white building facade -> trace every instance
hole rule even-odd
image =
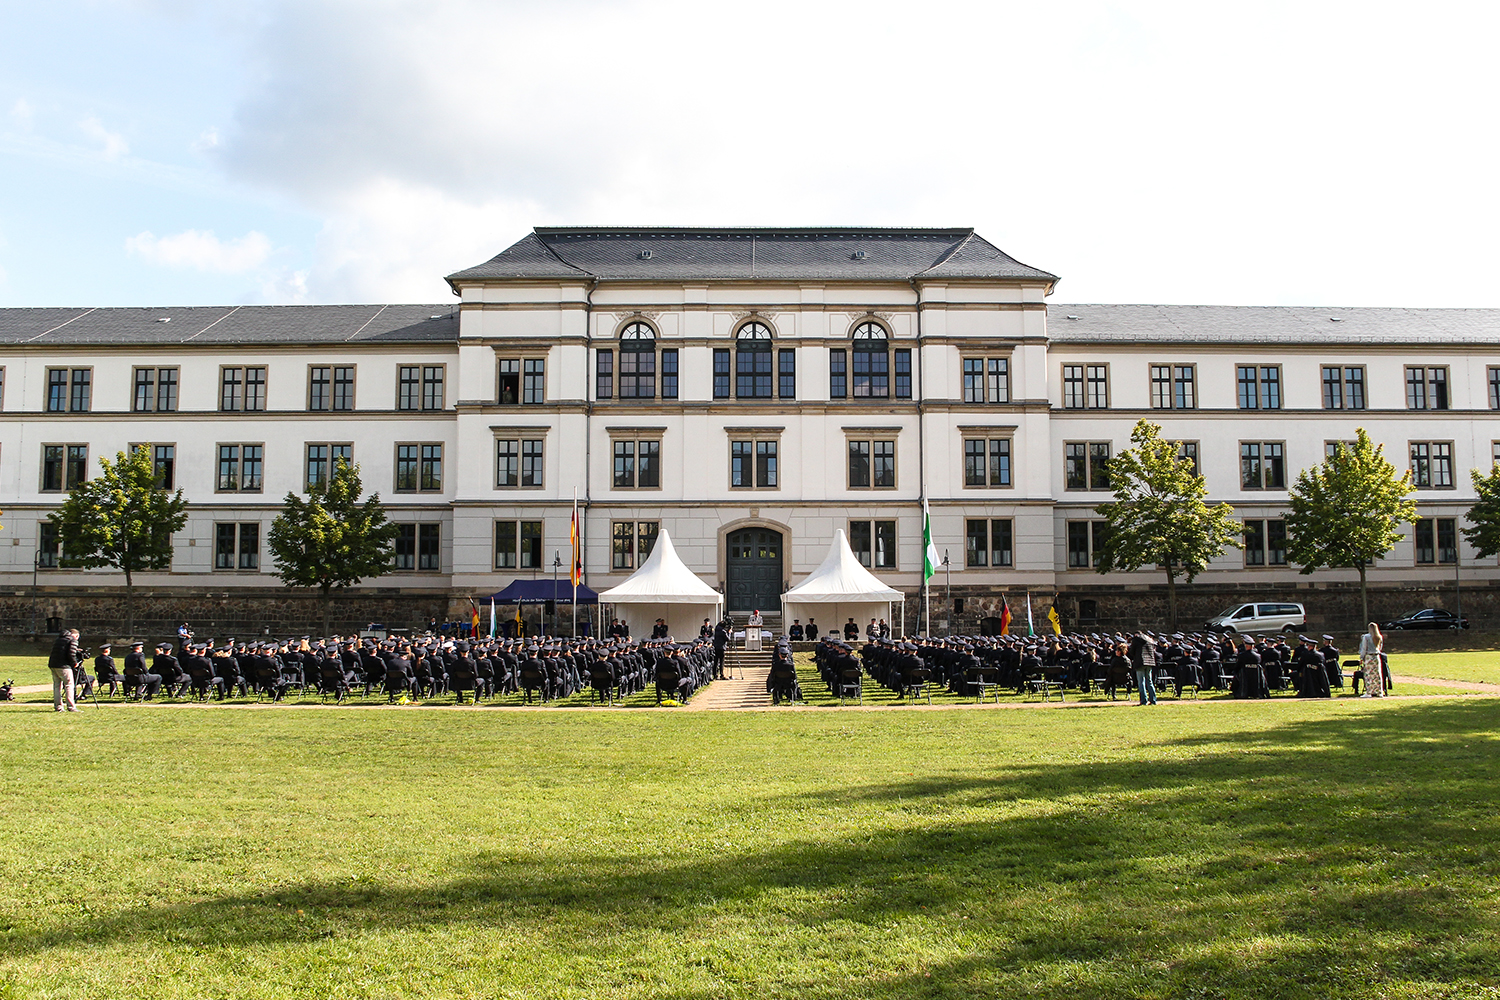
[[[403,528],[390,573],[359,589],[399,611],[493,593],[514,579],[567,574],[574,497],[582,514],[585,579],[598,591],[625,580],[666,526],[685,562],[738,612],[779,609],[780,595],[818,565],[836,528],[845,528],[858,557],[885,583],[915,595],[922,583],[922,501],[930,505],[935,542],[950,564],[934,581],[934,620],[948,619],[947,590],[969,605],[955,621],[976,628],[1000,593],[1034,593],[1080,621],[1147,617],[1156,573],[1098,575],[1091,567],[1104,460],[1127,446],[1134,422],[1148,417],[1198,458],[1213,499],[1230,501],[1246,522],[1246,551],[1227,550],[1194,588],[1217,604],[1226,592],[1261,596],[1350,583],[1353,573],[1303,577],[1285,563],[1282,516],[1295,474],[1364,426],[1398,466],[1417,474],[1420,520],[1370,576],[1382,588],[1440,587],[1460,569],[1466,582],[1488,588],[1498,568],[1454,540],[1473,493],[1467,470],[1491,467],[1500,437],[1500,311],[1109,306],[1046,306],[1058,278],[1010,258],[970,230],[538,229],[490,261],[449,276],[457,305],[0,310],[0,589],[82,595],[120,586],[116,573],[67,569],[44,517],[101,456],[150,443],[165,481],[184,490],[191,510],[170,571],[137,580],[157,593],[267,595],[277,586],[265,539],[282,499],[348,456]]]

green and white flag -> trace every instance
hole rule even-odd
[[[940,562],[940,558],[932,537],[930,513],[926,499],[924,497],[923,504],[924,525],[923,529],[924,551],[924,584],[934,575]]]

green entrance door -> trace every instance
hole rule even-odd
[[[780,533],[766,528],[747,528],[727,535],[727,607],[730,612],[746,613],[758,609],[764,612],[779,612],[781,608],[780,596],[782,585],[782,537]]]

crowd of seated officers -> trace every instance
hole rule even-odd
[[[849,685],[851,669],[904,698],[922,694],[929,685],[963,696],[976,696],[993,687],[1024,694],[1029,684],[1050,684],[1082,692],[1129,693],[1136,688],[1136,667],[1130,656],[1131,637],[1123,634],[1074,633],[1056,636],[982,636],[878,638],[858,646],[831,636],[820,639],[814,651],[814,663],[830,690]],[[1237,698],[1266,698],[1276,691],[1292,691],[1303,697],[1328,697],[1344,683],[1339,651],[1328,634],[1318,640],[1302,635],[1294,641],[1284,635],[1247,636],[1145,632],[1156,656],[1151,679],[1171,687],[1180,698],[1184,687],[1227,691]]]
[[[659,696],[685,700],[716,675],[713,644],[709,638],[681,644],[667,639],[639,642],[621,636],[603,640],[548,637],[533,638],[460,640],[431,635],[383,639],[343,637],[213,642],[186,641],[157,643],[148,660],[143,642],[134,642],[121,665],[116,663],[111,642],[99,645],[92,676],[80,665],[80,683],[97,684],[104,693],[142,700],[191,697],[202,701],[252,695],[278,703],[291,692],[315,693],[340,701],[352,694],[383,695],[388,700],[429,698],[452,693],[459,702],[516,693],[544,703],[592,689],[600,700],[612,700],[655,687]]]

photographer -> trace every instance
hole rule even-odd
[[[74,629],[67,629],[60,633],[49,654],[49,668],[53,676],[54,699],[54,712],[63,712],[65,702],[67,712],[76,712],[74,669],[83,658],[78,643],[79,633]]]

